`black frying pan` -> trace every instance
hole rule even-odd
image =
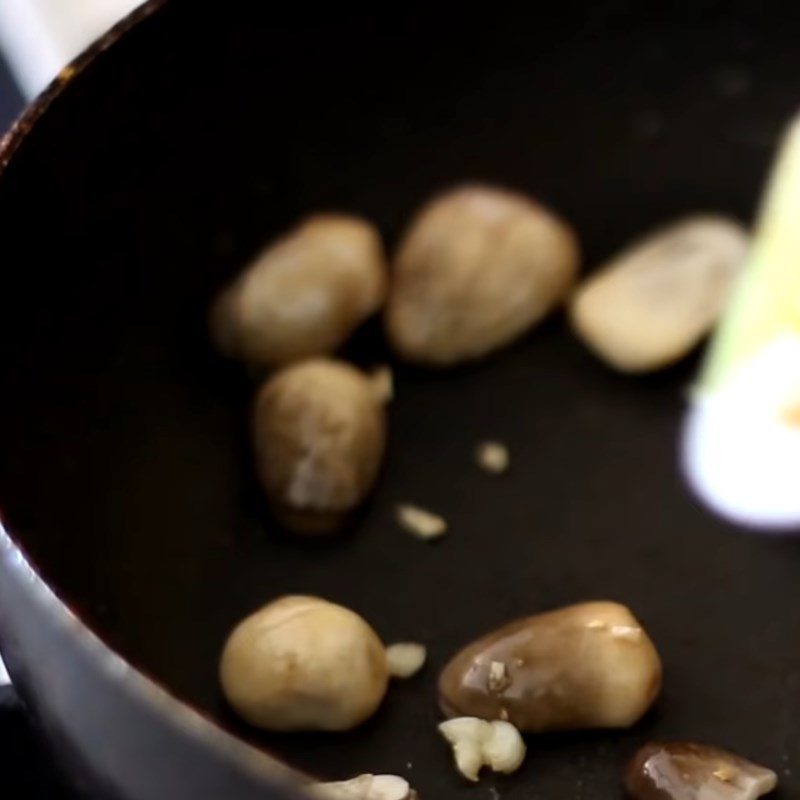
[[[652,226],[693,210],[717,210],[750,219],[778,130],[800,100],[797,10],[773,16],[751,3],[694,3],[665,14],[625,1],[528,9],[524,16],[496,6],[476,12],[396,9],[383,22],[369,14],[242,2],[210,3],[154,2],[86,57],[27,112],[0,154],[2,273],[0,328],[0,502],[7,528],[47,582],[102,639],[150,677],[226,729],[294,765],[333,780],[366,771],[405,774],[425,798],[484,797],[494,786],[504,799],[618,797],[621,765],[640,742],[655,737],[691,738],[733,748],[777,769],[786,798],[800,792],[800,542],[742,534],[712,518],[689,497],[676,468],[676,436],[693,361],[651,378],[618,377],[591,358],[555,317],[519,344],[482,363],[442,373],[396,366],[397,396],[390,410],[391,444],[380,486],[353,532],[315,545],[285,537],[268,522],[253,476],[246,429],[254,381],[210,349],[204,320],[211,297],[265,241],[311,210],[342,209],[374,218],[392,246],[414,208],[435,191],[469,178],[528,190],[562,212],[579,230],[589,266]],[[0,538],[0,642],[18,689],[35,708],[75,776],[133,798],[284,797],[286,773],[184,710],[115,659],[60,607],[5,539]],[[462,785],[436,732],[435,678],[439,668],[458,647],[509,618],[588,598],[612,598],[629,604],[647,625],[665,660],[666,688],[654,712],[632,731],[531,738],[525,768],[508,779],[488,777],[473,791]],[[351,735],[265,736],[238,723],[222,702],[215,675],[220,648],[232,624],[271,597],[297,591],[319,594],[358,609],[388,640],[415,639],[429,644],[430,661],[422,677],[394,686],[378,716]],[[452,534],[432,548],[397,530],[391,515],[397,500],[435,507],[449,519]],[[472,445],[487,436],[509,441],[515,462],[508,477],[492,481],[471,464]],[[378,323],[361,331],[347,354],[366,366],[388,358]]]

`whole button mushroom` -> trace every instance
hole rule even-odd
[[[220,296],[212,310],[211,323],[213,337],[222,353],[256,365],[276,366],[312,356],[329,354],[343,344],[357,326],[380,308],[386,295],[387,270],[380,236],[374,226],[362,219],[341,215],[319,215],[310,217],[293,230],[266,248],[235,282]]]
[[[777,776],[773,771],[727,751],[709,745],[681,742],[647,744],[638,751],[628,766],[625,777],[626,790],[633,800],[753,800],[772,791],[777,786]]]
[[[222,691],[237,714],[252,725],[274,731],[321,730],[347,730],[355,727],[374,714],[386,693],[389,677],[384,646],[376,633],[359,615],[339,605],[315,597],[286,596],[268,604],[244,620],[233,630],[224,647],[220,667]]]
[[[721,217],[701,216],[683,220],[636,243],[613,258],[579,287],[570,303],[570,316],[575,331],[591,350],[613,367],[625,372],[646,372],[668,366],[688,353],[714,325],[725,305],[734,282],[742,269],[748,246],[748,233],[737,223]]]
[[[562,300],[577,276],[579,255],[576,237],[568,226],[547,209],[521,194],[485,186],[464,186],[436,198],[420,211],[399,247],[394,264],[394,274],[386,312],[386,325],[393,348],[405,359],[429,365],[447,365],[478,358],[514,340],[538,322]]]
[[[612,602],[599,601],[579,604],[512,622],[476,641],[457,654],[444,669],[439,680],[440,706],[449,717],[472,716],[487,720],[507,720],[523,732],[600,728],[621,728],[633,725],[652,704],[660,690],[662,669],[655,647],[636,619],[625,606]]]
[[[328,359],[312,359],[286,367],[264,383],[256,398],[254,418],[254,437],[258,472],[276,517],[292,530],[303,533],[324,533],[336,530],[365,498],[375,481],[381,464],[386,438],[383,398],[374,380],[347,363]]]

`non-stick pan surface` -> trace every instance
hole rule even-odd
[[[348,536],[315,545],[284,537],[267,519],[252,473],[247,429],[254,379],[211,351],[204,322],[210,297],[264,241],[312,210],[342,208],[377,221],[391,247],[415,207],[433,192],[469,178],[531,191],[575,223],[590,267],[638,233],[686,212],[717,209],[750,220],[776,135],[800,99],[797,13],[771,18],[751,4],[693,4],[666,16],[623,2],[513,12],[498,7],[452,16],[399,10],[383,21],[361,14],[266,9],[268,4],[169,2],[73,79],[13,153],[0,187],[3,257],[0,326],[0,501],[6,522],[55,588],[118,650],[185,700],[296,765],[329,778],[384,771],[406,775],[425,798],[473,796],[604,798],[618,796],[621,765],[638,743],[653,737],[688,738],[728,746],[776,768],[786,797],[800,792],[800,542],[741,533],[712,518],[687,495],[676,466],[677,432],[695,361],[650,378],[618,377],[593,360],[555,317],[516,346],[478,365],[437,373],[397,366],[390,449],[376,495]],[[665,659],[665,690],[654,711],[632,731],[530,738],[528,759],[519,774],[464,788],[436,731],[436,672],[459,646],[507,619],[594,597],[629,603],[647,626]],[[425,641],[431,658],[422,676],[393,687],[377,718],[350,735],[264,736],[239,724],[223,704],[215,677],[219,652],[229,627],[255,607],[285,592],[315,593],[356,608],[389,640]],[[431,547],[396,528],[391,510],[398,500],[418,503],[444,514],[452,532]],[[513,469],[501,479],[484,475],[472,465],[472,446],[482,438],[503,438],[513,450]],[[367,366],[388,358],[377,323],[359,334],[351,353]]]

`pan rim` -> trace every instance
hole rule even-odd
[[[251,745],[223,728],[194,708],[174,695],[165,687],[142,672],[109,645],[69,606],[60,598],[39,573],[24,550],[0,519],[0,569],[14,575],[34,603],[44,608],[52,621],[75,640],[79,646],[108,678],[117,682],[139,702],[150,707],[176,727],[181,734],[214,749],[239,768],[274,787],[277,782],[293,784],[296,789],[311,780],[309,776],[291,767],[268,752]],[[9,670],[13,685],[13,670]]]
[[[153,15],[167,4],[170,0],[146,0],[142,4],[131,11],[112,27],[89,45],[70,61],[62,69],[38,95],[28,103],[12,123],[10,128],[0,139],[0,178],[2,178],[17,150],[37,122],[72,81],[86,70],[101,54],[112,46],[140,23]]]
[[[112,647],[49,586],[19,541],[0,518],[0,567],[13,572],[26,587],[33,601],[46,608],[52,619],[64,630],[69,629],[79,644],[105,674],[123,686],[140,702],[148,706],[178,729],[180,734],[195,739],[241,769],[273,787],[279,782],[298,789],[312,777],[293,768],[269,752],[249,744],[202,714],[191,705],[170,692],[168,688],[144,674]],[[73,81],[80,76],[105,52],[140,24],[168,5],[171,0],[147,0],[127,15],[70,61],[37,97],[29,102],[0,140],[0,181],[4,177],[17,151],[42,117]]]

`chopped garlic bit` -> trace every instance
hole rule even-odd
[[[622,639],[634,642],[638,642],[642,636],[642,630],[639,626],[617,625],[613,625],[611,628],[611,634],[614,639]]]
[[[399,642],[386,647],[386,655],[389,672],[393,677],[403,679],[413,677],[423,666],[426,659],[426,647],[418,643],[408,642]]]
[[[607,629],[608,625],[605,621],[598,619],[594,619],[586,623],[586,628],[593,630],[602,630]]]
[[[509,722],[496,720],[491,722],[473,717],[462,717],[449,720],[440,724],[438,728],[441,734],[452,746],[456,767],[468,780],[477,781],[480,770],[485,766],[496,772],[509,773],[516,771],[521,765],[526,753],[526,747],[518,730]]]
[[[487,472],[494,474],[500,474],[504,472],[508,469],[510,461],[510,457],[508,449],[503,443],[495,441],[485,441],[478,444],[475,451],[475,459],[478,466]]]
[[[309,787],[313,795],[324,800],[415,800],[416,794],[405,779],[394,775],[382,775],[362,774],[350,780],[315,784]]]
[[[385,403],[389,403],[394,397],[394,380],[392,371],[390,367],[386,365],[382,365],[374,370],[371,375],[372,382],[375,393],[379,400]]]
[[[396,510],[396,518],[400,526],[410,533],[418,538],[427,540],[439,538],[447,532],[447,523],[442,517],[419,507],[409,504],[399,504]]]
[[[495,692],[500,692],[507,688],[511,683],[506,664],[499,661],[491,661],[489,668],[487,682],[488,690]]]

